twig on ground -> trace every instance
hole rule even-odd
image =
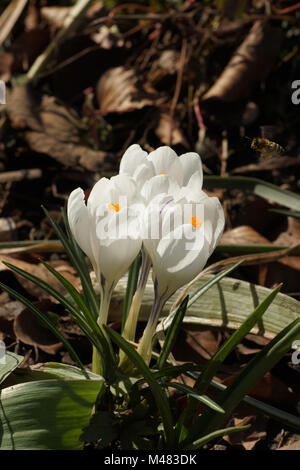
[[[184,38],[182,42],[181,55],[180,55],[178,72],[177,77],[174,95],[172,100],[170,112],[170,121],[171,123],[168,140],[170,145],[172,144],[173,124],[173,120],[174,114],[181,90],[183,73],[186,55],[187,49],[187,40]]]

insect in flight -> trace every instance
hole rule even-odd
[[[245,137],[250,143],[250,147],[258,153],[262,159],[268,158],[272,158],[274,156],[282,155],[285,153],[285,149],[277,143],[265,137],[266,129],[267,126],[262,126],[261,129],[262,133],[262,137],[257,137],[253,138]]]

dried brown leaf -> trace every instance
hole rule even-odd
[[[270,241],[261,235],[255,230],[250,226],[240,226],[235,228],[231,230],[226,231],[222,236],[221,243],[244,244],[272,244]]]
[[[262,80],[267,76],[280,52],[282,37],[281,30],[271,26],[262,21],[256,21],[247,36],[235,53],[216,82],[202,98],[202,102],[206,102],[210,100],[229,102],[237,101],[248,96],[253,86]]]
[[[55,98],[45,95],[42,96],[35,92],[28,86],[20,86],[14,88],[7,103],[7,111],[13,127],[17,129],[23,129],[25,138],[32,149],[37,152],[47,154],[64,165],[73,168],[82,167],[90,171],[96,171],[101,168],[106,155],[104,152],[94,150],[81,144],[80,135],[81,124],[76,115],[72,113],[60,103],[56,102]]]
[[[150,84],[146,82],[142,83],[138,77],[135,69],[131,68],[131,69],[120,66],[108,70],[102,75],[96,86],[96,92],[99,108],[103,114],[114,113],[121,113],[128,112],[144,108],[146,106],[156,106],[162,103],[164,99],[160,97],[156,90],[153,89]]]
[[[16,337],[24,343],[31,346],[38,347],[45,352],[54,355],[64,346],[61,342],[57,342],[57,338],[47,329],[42,326],[31,311],[26,308],[14,319],[14,330]],[[40,311],[44,312],[51,311],[53,304],[48,300],[43,300],[34,304]]]
[[[278,237],[274,242],[275,245],[281,245],[286,246],[286,245],[290,246],[300,242],[300,219],[295,218],[291,217],[288,217],[288,227],[286,231],[281,233]],[[281,260],[282,263],[287,265],[295,269],[300,270],[300,257],[288,257],[290,258]]]
[[[7,262],[16,266],[26,271],[31,274],[36,276],[40,279],[46,282],[61,293],[61,294],[65,294],[65,290],[60,283],[42,264],[38,264],[30,263],[14,257],[8,255],[4,255],[0,254],[0,271],[4,271],[9,269],[1,262]],[[49,295],[41,288],[19,275],[14,273],[22,286],[26,290],[33,296],[39,298],[49,298]],[[52,302],[56,302],[54,298]]]
[[[253,410],[246,407],[242,407],[237,411],[235,411],[233,419],[232,425],[237,426],[251,425],[250,429],[225,436],[223,439],[233,446],[236,447],[241,447],[247,450],[252,450],[259,441],[266,438],[267,434],[266,432],[267,420],[265,416],[253,413]]]

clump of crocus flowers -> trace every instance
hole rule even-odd
[[[189,282],[201,272],[220,239],[224,228],[224,213],[218,198],[209,196],[202,190],[203,174],[200,156],[192,152],[179,156],[169,147],[161,147],[148,154],[138,145],[134,144],[128,148],[121,159],[119,174],[109,179],[103,177],[94,185],[86,205],[83,190],[79,187],[71,193],[68,202],[68,219],[71,230],[78,244],[90,260],[100,287],[101,300],[98,321],[100,326],[106,324],[112,292],[120,278],[125,274],[136,257],[142,250],[142,263],[137,287],[123,332],[123,337],[131,341],[135,339],[136,326],[146,284],[151,266],[154,286],[154,298],[152,310],[137,350],[148,364],[150,360],[152,341],[159,317],[166,302],[178,289]]]

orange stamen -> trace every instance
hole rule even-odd
[[[108,207],[110,210],[114,210],[114,211],[118,212],[120,211],[120,207],[119,204],[109,204]]]
[[[192,216],[190,220],[192,225],[193,225],[193,227],[197,229],[198,228],[200,228],[203,223],[203,221],[201,219],[194,216]]]

